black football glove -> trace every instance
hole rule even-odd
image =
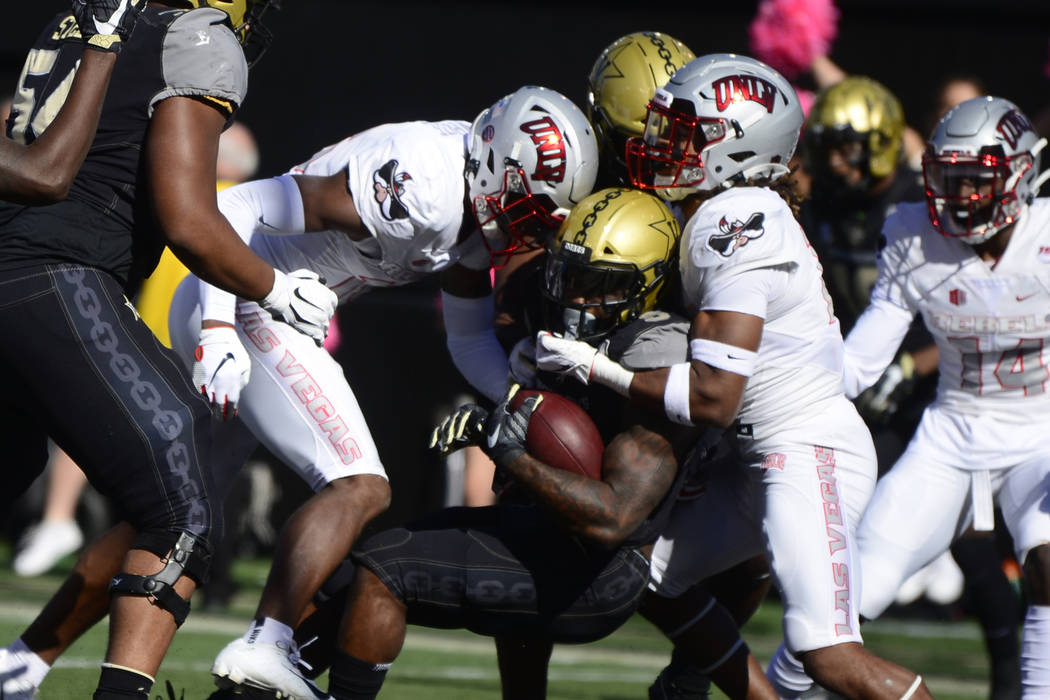
[[[119,52],[124,42],[130,37],[132,30],[148,0],[72,0],[72,12],[78,24],[82,38],[88,46],[98,50],[113,52]]]
[[[429,444],[430,448],[437,449],[442,456],[470,445],[479,445],[483,443],[485,438],[484,424],[489,415],[487,410],[475,404],[467,404],[460,407],[447,417],[433,430]]]
[[[531,417],[542,401],[542,395],[532,396],[524,400],[517,410],[511,412],[510,405],[521,385],[513,383],[503,401],[488,415],[484,425],[485,441],[481,446],[483,450],[498,466],[505,467],[527,451],[525,445],[528,428]]]

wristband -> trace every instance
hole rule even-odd
[[[716,341],[694,337],[690,342],[689,346],[691,359],[703,362],[709,366],[731,372],[749,378],[754,372],[757,360],[757,352],[748,350]]]
[[[628,370],[602,353],[597,353],[590,370],[590,380],[609,387],[624,397],[629,397],[629,389],[635,373]]]
[[[689,404],[690,388],[690,362],[683,362],[671,366],[668,376],[664,394],[664,407],[666,415],[672,422],[682,425],[693,426]]]

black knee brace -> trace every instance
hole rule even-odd
[[[109,588],[111,594],[122,594],[148,597],[153,602],[168,611],[174,618],[177,626],[181,626],[190,611],[190,602],[176,593],[174,589],[175,582],[183,575],[194,549],[195,539],[187,533],[182,533],[166,558],[166,564],[160,572],[146,576],[120,572],[111,581]]]

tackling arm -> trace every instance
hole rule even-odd
[[[668,368],[635,373],[629,389],[631,399],[653,411],[681,423],[703,423],[725,428],[730,426],[735,419],[762,335],[763,319],[749,314],[725,311],[700,311],[694,319],[690,334],[690,361]]]
[[[506,391],[508,372],[508,359],[495,334],[494,321],[494,301],[489,270],[474,270],[459,263],[442,272],[442,311],[448,349],[456,367],[472,386],[493,401],[499,401]]]

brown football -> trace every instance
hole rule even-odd
[[[525,398],[539,394],[544,398],[531,418],[526,438],[526,448],[532,456],[552,467],[596,479],[601,479],[604,446],[600,433],[590,416],[576,403],[558,394],[546,391],[520,390],[513,399],[511,405],[512,410],[516,410]]]

